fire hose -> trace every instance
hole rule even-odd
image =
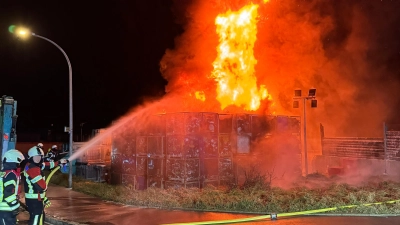
[[[48,185],[51,178],[54,174],[54,173],[60,169],[63,165],[59,165],[53,169],[50,173],[47,179],[46,180],[46,185]],[[43,212],[42,215],[40,217],[40,223],[38,224],[43,225],[43,214],[44,216]]]
[[[217,224],[229,224],[243,222],[241,223],[263,220],[267,219],[276,220],[279,216],[279,218],[283,217],[287,217],[303,215],[307,215],[315,213],[318,213],[332,211],[339,209],[342,209],[355,207],[360,206],[368,206],[393,203],[400,202],[400,198],[399,200],[393,200],[381,202],[352,205],[341,206],[321,209],[303,211],[286,213],[275,214],[273,213],[266,215],[259,216],[246,218],[229,220],[211,221],[198,222],[180,223],[162,224],[165,225],[196,225]]]

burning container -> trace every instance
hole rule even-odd
[[[285,130],[285,135],[292,137],[298,145],[293,155],[299,156],[300,152],[298,147],[300,143],[298,137],[300,128],[293,132],[289,129],[280,127],[279,118],[283,118],[287,121],[286,125],[292,127],[293,121],[299,122],[298,118],[273,116],[267,117],[250,114],[221,114],[209,112],[181,112],[150,116],[144,125],[136,125],[114,133],[112,145],[111,182],[117,184],[129,185],[137,189],[145,189],[149,187],[169,188],[184,187],[195,187],[202,188],[209,184],[216,186],[221,185],[237,183],[240,176],[240,162],[244,162],[247,157],[253,157],[256,152],[252,150],[260,140],[267,140],[275,131]]]

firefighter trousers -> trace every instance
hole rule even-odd
[[[13,212],[4,211],[0,211],[0,225],[15,225],[17,221],[16,217],[13,213]]]
[[[30,216],[29,219],[29,225],[39,225],[40,223],[40,218],[43,217],[42,220],[43,224],[45,220],[44,207],[43,201],[39,201],[38,199],[25,199],[27,208]]]

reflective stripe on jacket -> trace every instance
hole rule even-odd
[[[25,198],[42,200],[45,196],[44,192],[47,190],[47,185],[45,179],[45,177],[42,170],[46,169],[47,170],[54,168],[56,166],[58,166],[58,162],[44,162],[40,167],[34,164],[30,163],[27,164],[23,172],[23,173],[25,177],[24,187],[25,193]]]
[[[20,205],[17,199],[19,184],[20,177],[17,175],[16,171],[12,170],[5,172],[1,172],[0,185],[1,190],[0,191],[0,200],[1,198],[0,207],[0,211],[12,211],[19,208]],[[12,207],[9,206],[12,205]]]

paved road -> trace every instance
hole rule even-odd
[[[353,225],[357,224],[364,225],[389,225],[400,224],[400,217],[337,217],[327,216],[329,217],[321,216],[308,216],[310,217],[287,218],[283,219],[279,219],[275,221],[264,221],[249,223],[237,223],[244,225],[259,225],[263,224],[284,225]]]
[[[197,212],[175,211],[162,210],[161,214],[159,210],[149,209],[140,209],[132,210],[135,208],[131,208],[125,212],[120,211],[116,214],[120,215],[116,217],[108,217],[108,219],[101,221],[95,219],[96,217],[100,219],[105,219],[103,216],[96,213],[91,214],[96,222],[89,222],[86,224],[97,225],[129,225],[133,224],[144,225],[153,225],[165,223],[188,222],[218,220],[227,220],[244,217],[243,215],[220,213],[203,213]],[[273,221],[268,220],[255,222],[243,223],[235,223],[239,225],[259,225],[263,224],[286,225],[352,225],[356,224],[369,225],[387,225],[400,224],[400,216],[382,217],[347,217],[325,216],[307,216],[305,217],[283,218]],[[29,216],[26,211],[22,211],[18,216],[19,221],[18,225],[27,225]]]

